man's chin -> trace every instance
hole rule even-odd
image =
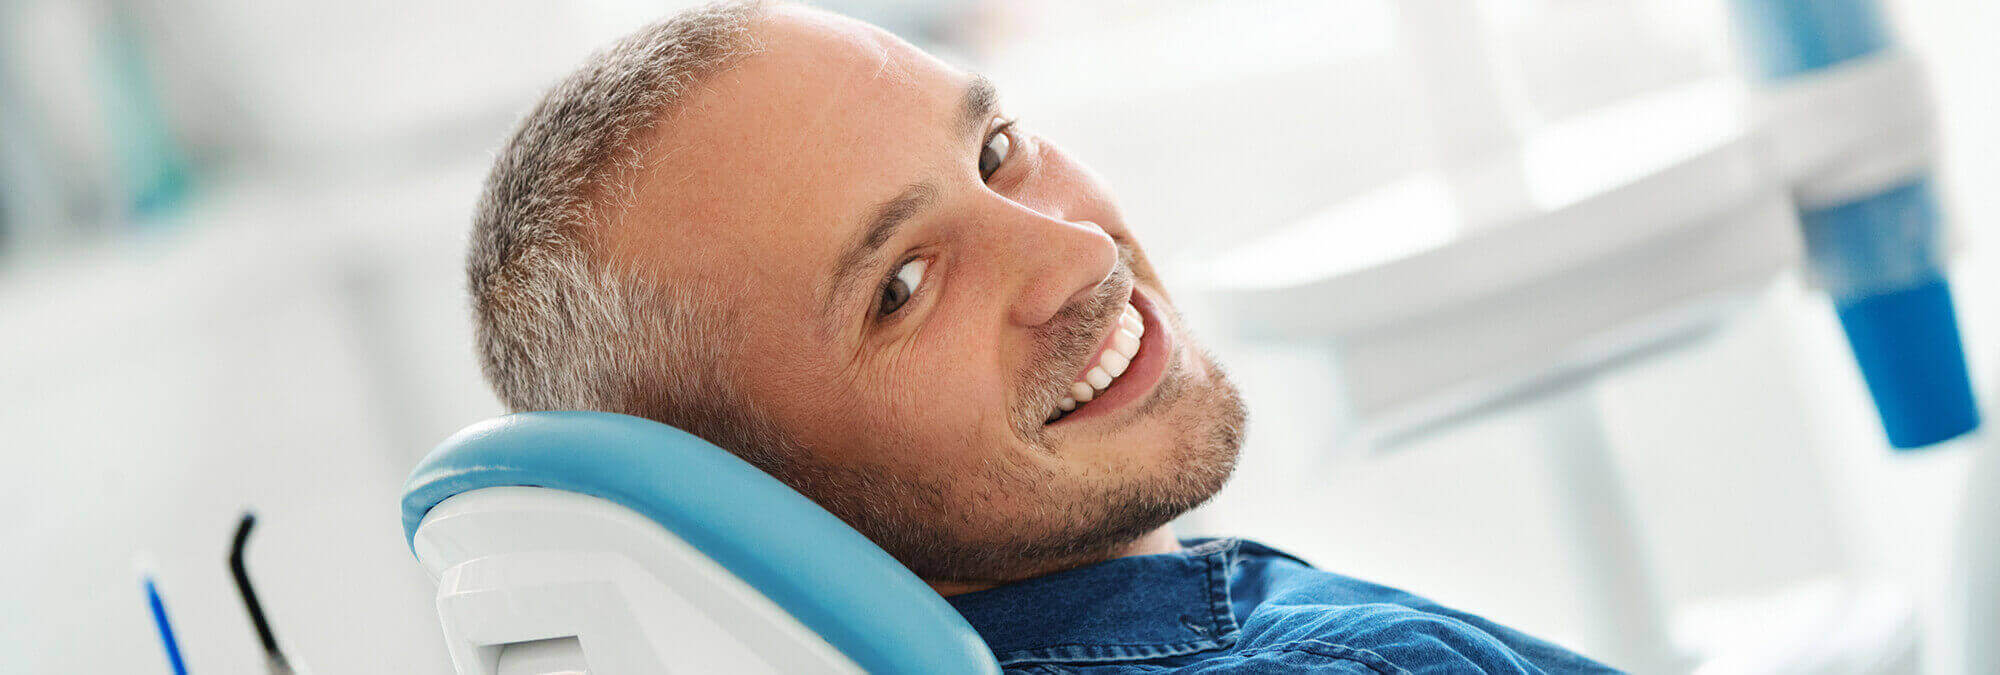
[[[1065,520],[1037,523],[1026,517],[988,525],[997,533],[982,546],[993,552],[1012,552],[987,558],[980,569],[938,570],[926,579],[997,582],[1012,581],[1102,561],[1212,498],[1232,475],[1244,436],[1245,409],[1238,391],[1204,350],[1190,350],[1176,376],[1161,383],[1173,387],[1145,417],[1144,423],[1126,429],[1124,444],[1114,440],[1103,449],[1110,454],[1098,479],[1065,491],[1053,483],[1035,491],[1045,501],[1028,509],[1031,513],[1060,514]],[[1154,456],[1135,456],[1138,448],[1157,448]]]
[[[949,467],[931,462],[871,473],[837,469],[823,473],[818,500],[929,582],[991,586],[1103,561],[1211,498],[1231,476],[1243,438],[1245,410],[1238,392],[1208,353],[1189,347],[1141,420],[1098,437],[1073,439],[1077,445],[1022,455],[1016,461],[971,463]]]

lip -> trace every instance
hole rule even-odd
[[[1140,349],[1125,373],[1114,380],[1112,385],[1089,402],[1053,423],[1048,427],[1062,427],[1117,413],[1149,395],[1158,387],[1173,352],[1174,339],[1163,320],[1157,307],[1136,285],[1129,300],[1141,317],[1146,331],[1140,337]],[[1106,344],[1112,336],[1107,333]]]

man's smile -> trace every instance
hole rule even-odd
[[[1110,325],[1096,355],[1085,370],[1071,382],[1068,395],[1057,403],[1049,418],[1048,425],[1069,425],[1113,413],[1143,398],[1158,386],[1172,353],[1172,337],[1157,308],[1136,285],[1119,315]]]

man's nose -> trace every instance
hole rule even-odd
[[[1118,249],[1113,239],[1094,222],[1065,220],[1058,215],[1045,214],[1012,204],[1006,222],[1000,230],[1001,264],[1017,290],[1009,307],[1009,319],[1018,325],[1035,326],[1048,322],[1066,305],[1086,298],[1113,274],[1119,259]]]

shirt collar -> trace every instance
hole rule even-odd
[[[1227,647],[1235,642],[1238,626],[1230,604],[1229,575],[1240,544],[1236,539],[1186,540],[1187,548],[1174,553],[1117,558],[1097,564],[946,599],[988,643],[1002,666],[1023,662],[1102,662],[1161,658]]]

